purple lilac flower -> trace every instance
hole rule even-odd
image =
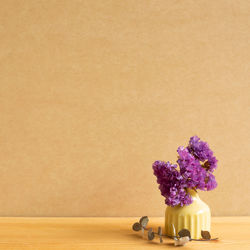
[[[181,174],[186,181],[188,188],[193,188],[203,190],[210,190],[214,189],[217,185],[216,181],[213,175],[205,168],[201,165],[199,160],[192,155],[187,148],[181,147],[179,147],[177,151],[179,155],[177,162],[179,165]]]
[[[210,172],[206,178],[206,187],[207,191],[211,190],[217,187],[217,183],[215,179],[215,176],[211,173]]]
[[[185,178],[188,188],[194,188],[198,189],[205,190],[206,186],[205,181],[206,176],[207,178],[206,171],[200,164],[199,160],[197,160],[194,156],[190,154],[187,148],[181,147],[179,147],[177,151],[179,155],[177,162],[179,164],[180,170],[181,175]]]
[[[185,189],[187,186],[184,179],[180,173],[177,169],[177,165],[175,164],[171,164],[170,162],[156,161],[153,165],[154,174],[155,174],[157,178],[157,182],[162,195],[165,197],[165,203],[170,206],[182,205],[180,206],[191,204],[192,202],[191,196],[187,193],[186,189]]]
[[[188,205],[192,203],[192,199],[190,195],[187,190],[192,189],[211,190],[217,187],[217,183],[213,174],[212,173],[217,166],[217,160],[206,142],[201,141],[199,137],[195,136],[190,138],[188,147],[185,148],[181,146],[177,149],[178,154],[178,158],[177,162],[179,166],[179,172],[176,164],[171,164],[170,162],[158,161],[154,162],[153,166],[154,174],[156,175],[159,186],[161,193],[165,198],[165,203],[170,206],[184,205]]]
[[[195,158],[204,163],[203,165],[204,169],[205,167],[208,171],[213,172],[215,168],[216,170],[217,165],[217,161],[216,157],[213,156],[213,152],[209,147],[209,145],[205,142],[201,141],[199,137],[195,136],[194,136],[190,138],[189,144],[187,148],[189,151]]]

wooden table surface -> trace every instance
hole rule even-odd
[[[153,240],[152,242],[142,238],[140,232],[136,232],[132,231],[131,226],[139,218],[46,218],[6,218],[0,218],[0,248],[5,250],[10,249],[14,250],[29,249],[35,250],[40,249],[65,249],[69,250],[74,249],[142,249],[161,249],[174,248],[172,239],[165,239],[163,244],[158,243],[158,239]],[[250,249],[250,217],[216,217],[212,219],[212,228],[211,233],[213,237],[219,237],[219,242],[190,242],[181,249],[223,249],[228,250],[235,249],[239,250]],[[155,228],[164,225],[164,218],[150,218],[148,226]]]

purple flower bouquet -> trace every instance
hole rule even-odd
[[[209,146],[206,142],[200,140],[200,138],[196,136],[190,137],[189,143],[187,147],[180,146],[177,151],[178,153],[178,157],[177,164],[172,164],[169,162],[159,161],[155,161],[153,164],[154,175],[157,177],[157,182],[162,195],[165,197],[165,203],[170,206],[174,207],[178,205],[182,206],[191,204],[193,201],[191,196],[188,190],[192,189],[196,191],[198,189],[202,190],[207,191],[214,189],[217,185],[213,172],[217,166],[217,160]]]

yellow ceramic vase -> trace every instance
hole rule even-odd
[[[189,192],[192,197],[193,201],[191,205],[180,207],[182,206],[174,206],[176,207],[167,206],[166,210],[165,219],[165,230],[168,235],[174,236],[172,224],[175,226],[176,233],[178,234],[179,231],[184,228],[189,230],[191,234],[191,238],[196,239],[201,239],[201,230],[206,231],[210,231],[211,220],[211,216],[210,209],[206,203],[205,203],[199,198],[198,193],[193,190],[189,190]]]

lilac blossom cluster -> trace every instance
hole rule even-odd
[[[153,164],[154,175],[157,177],[157,182],[162,195],[165,197],[165,203],[170,206],[175,206],[179,205],[181,206],[188,205],[192,203],[192,199],[189,193],[188,194],[188,189],[198,189],[202,190],[207,191],[214,189],[218,185],[212,172],[217,168],[217,160],[213,153],[206,142],[201,141],[199,137],[195,136],[190,138],[189,144],[186,148],[182,146],[177,149],[178,157],[177,164],[172,164],[169,162],[159,161],[155,161]]]

